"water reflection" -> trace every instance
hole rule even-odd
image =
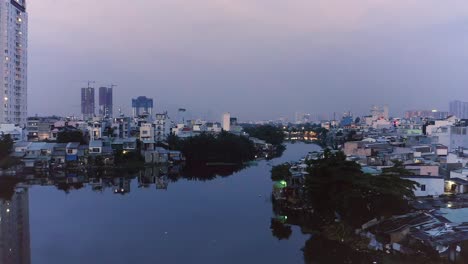
[[[60,172],[49,174],[22,175],[15,177],[0,177],[0,264],[24,264],[31,263],[30,251],[29,218],[29,199],[28,188],[35,186],[54,186],[59,190],[69,193],[84,188],[89,188],[96,192],[103,192],[108,188],[115,194],[125,195],[131,192],[131,181],[137,181],[139,188],[154,188],[158,190],[167,190],[170,182],[175,182],[181,179],[196,180],[212,180],[219,176],[228,176],[241,169],[233,166],[224,167],[220,166],[214,167],[200,166],[188,168],[184,168],[177,166],[160,166],[156,167],[145,167],[138,170],[125,170],[121,171],[109,170],[103,170],[79,172]]]
[[[284,160],[262,161],[231,177],[226,177],[244,168],[233,166],[193,166],[184,168],[175,166],[152,167],[124,170],[104,170],[25,175],[13,179],[0,177],[0,199],[4,202],[12,202],[20,191],[28,192],[31,197],[30,222],[20,224],[28,235],[25,243],[17,244],[16,248],[26,248],[29,252],[21,254],[34,263],[157,263],[301,263],[303,259],[301,249],[307,239],[293,224],[294,219],[289,217],[284,227],[281,218],[271,222],[271,205],[267,196],[271,190],[269,176],[270,164],[298,159],[312,147],[297,144],[283,155]],[[12,242],[5,242],[3,234],[7,232],[15,233],[13,226],[2,226],[1,255]],[[10,262],[0,259],[0,263],[28,263],[32,262]],[[33,239],[29,243],[29,231]]]
[[[29,213],[29,196],[27,188],[15,188],[9,199],[0,198],[0,263],[7,264],[27,264],[31,263],[30,250]]]

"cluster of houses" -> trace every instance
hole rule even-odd
[[[221,123],[211,122],[200,120],[186,120],[174,121],[170,119],[168,112],[152,115],[144,113],[135,117],[130,117],[122,115],[113,118],[105,117],[93,117],[87,120],[79,120],[74,118],[48,117],[28,117],[26,128],[11,124],[0,124],[0,134],[9,134],[15,142],[12,155],[22,160],[26,168],[34,168],[39,170],[54,168],[77,167],[91,165],[97,162],[103,165],[114,165],[116,153],[125,155],[131,153],[139,153],[146,164],[158,164],[172,162],[180,162],[185,159],[180,152],[168,150],[167,140],[170,135],[174,135],[180,138],[186,138],[198,135],[202,133],[211,133],[216,134],[227,129],[231,134],[244,135],[242,129],[237,123],[237,118],[228,118]],[[80,132],[83,138],[74,142],[69,142],[59,139],[59,134],[64,133]],[[260,149],[271,149],[272,146],[261,140],[252,138],[255,145]]]
[[[366,171],[378,174],[385,168],[393,166],[395,161],[401,162],[406,170],[410,171],[413,175],[403,176],[420,183],[419,189],[415,192],[417,196],[439,196],[445,194],[460,194],[468,192],[468,171],[466,167],[468,160],[468,136],[466,132],[468,128],[468,123],[463,120],[459,120],[452,116],[442,120],[427,121],[419,124],[406,119],[401,125],[382,129],[357,128],[343,129],[345,135],[353,131],[353,141],[343,142],[342,149],[349,159],[360,163]]]

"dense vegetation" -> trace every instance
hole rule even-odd
[[[0,168],[5,169],[7,169],[19,163],[18,159],[9,155],[13,152],[13,148],[14,142],[10,135],[6,134],[7,135],[2,135],[0,138]]]
[[[361,166],[353,161],[347,161],[343,152],[332,153],[326,150],[324,159],[312,161],[308,169],[309,175],[306,179],[306,185],[309,201],[314,208],[322,213],[333,218],[337,214],[345,221],[352,226],[357,226],[375,217],[389,215],[404,213],[408,209],[407,198],[414,197],[415,182],[401,178],[395,175],[384,174],[379,176],[375,176],[364,174],[361,170]]]
[[[199,135],[185,139],[181,139],[175,136],[170,136],[168,142],[170,149],[181,151],[186,158],[187,163],[205,163],[209,162],[216,163],[235,163],[237,164],[253,160],[254,159],[256,150],[252,141],[245,137],[239,136],[225,132],[215,135],[217,136],[203,133]]]
[[[273,181],[277,181],[284,180],[291,176],[290,167],[291,167],[290,164],[286,163],[284,164],[282,164],[274,166],[273,167],[271,171],[271,178]]]
[[[284,141],[285,136],[283,130],[279,127],[274,126],[270,125],[262,125],[258,126],[244,126],[244,131],[249,134],[249,136],[257,138],[265,141],[270,144],[277,146],[282,144]]]
[[[10,135],[8,134],[4,135],[3,134],[0,138],[0,160],[2,160],[7,157],[9,156],[13,149],[14,142]]]
[[[78,142],[82,144],[83,144],[87,143],[85,142],[83,133],[79,130],[66,130],[58,133],[57,138],[57,143],[61,143]]]

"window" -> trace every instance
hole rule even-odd
[[[91,152],[96,153],[100,153],[100,148],[92,148]]]
[[[421,190],[422,191],[426,191],[426,185],[422,185],[420,186]]]

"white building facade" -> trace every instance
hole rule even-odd
[[[28,62],[27,58],[28,38],[28,15],[26,11],[26,0],[0,0],[0,50],[4,55],[2,59],[3,61],[0,65],[0,75],[2,82],[2,101],[0,112],[0,122],[26,125],[27,119],[27,66]]]
[[[224,113],[223,116],[222,123],[222,127],[224,131],[230,131],[230,121],[231,117],[230,113]]]

